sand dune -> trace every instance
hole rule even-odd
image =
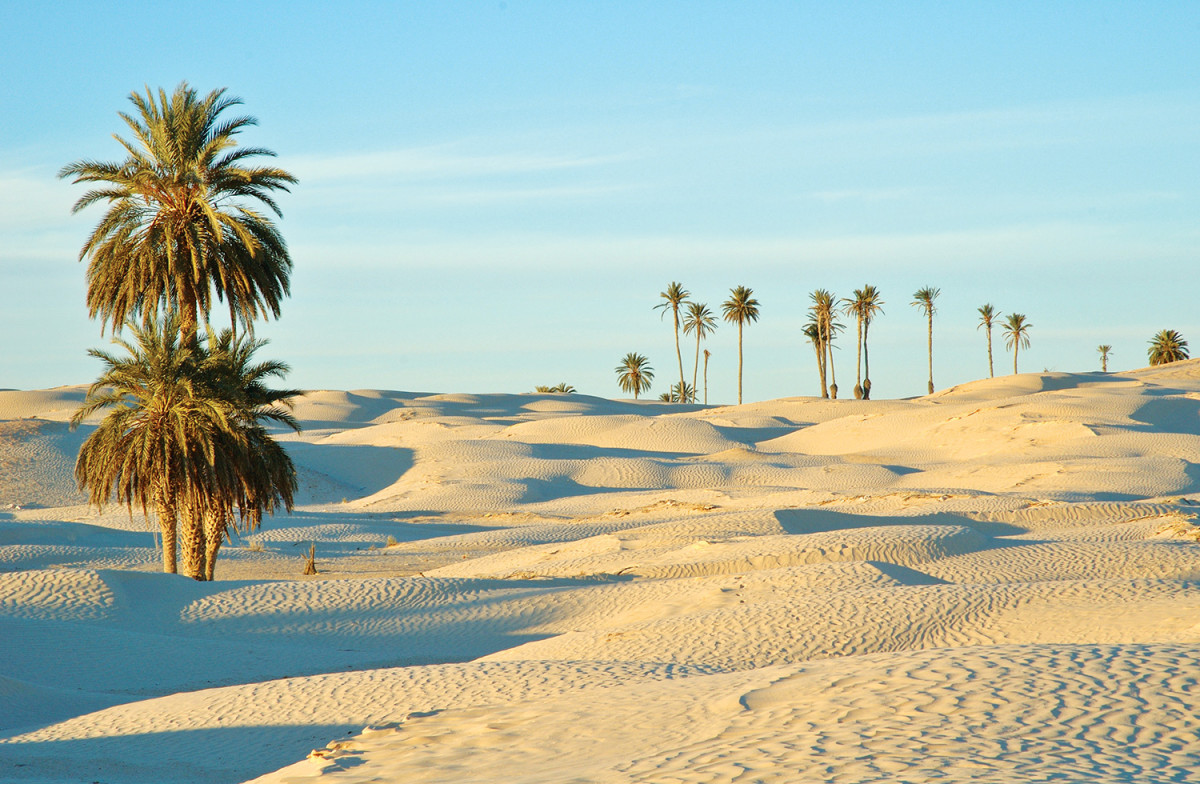
[[[87,388],[0,392],[0,774],[4,781],[833,781],[1195,781],[1200,775],[1195,729],[1200,620],[1200,360],[1120,374],[1028,374],[975,382],[908,401],[828,401],[800,398],[710,408],[550,394],[440,394],[368,390],[311,392],[297,402],[301,434],[279,433],[300,470],[300,507],[224,548],[211,585],[159,573],[154,526],[117,508],[89,509],[73,484],[73,454],[95,424],[65,427]],[[299,575],[309,545],[315,545],[319,576]]]

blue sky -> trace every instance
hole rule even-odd
[[[811,290],[824,287],[843,297],[866,282],[878,286],[887,304],[871,330],[873,397],[903,397],[925,392],[925,325],[910,296],[923,285],[941,288],[934,338],[934,378],[939,389],[986,375],[986,346],[975,309],[987,301],[1034,324],[1021,370],[1098,370],[1097,344],[1113,344],[1112,369],[1142,367],[1152,333],[1170,327],[1199,342],[1195,273],[1200,244],[1200,4],[1192,2],[509,3],[0,3],[0,387],[35,388],[91,381],[99,367],[85,352],[108,341],[87,317],[79,249],[101,211],[69,212],[82,188],[56,178],[59,167],[80,157],[115,161],[130,91],[188,82],[203,91],[226,86],[260,122],[242,140],[272,149],[301,182],[279,201],[295,268],[282,319],[259,326],[269,356],[290,362],[292,386],[517,393],[566,380],[583,393],[622,398],[612,368],[630,350],[649,355],[664,392],[676,367],[671,326],[652,309],[673,279],[715,310],[734,285],[753,287],[763,314],[745,333],[747,400],[816,393],[815,359],[800,335]],[[736,329],[723,325],[710,341],[709,401],[736,399]],[[853,384],[855,339],[846,332],[836,360],[844,396]],[[996,335],[997,373],[1012,369]]]

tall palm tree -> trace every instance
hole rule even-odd
[[[178,317],[172,316],[161,322],[128,326],[134,340],[114,339],[129,355],[121,358],[92,348],[88,353],[105,364],[104,370],[88,392],[83,403],[70,420],[74,428],[100,410],[109,410],[94,432],[82,443],[74,473],[81,489],[88,491],[90,503],[102,509],[112,497],[132,511],[137,504],[147,516],[153,507],[162,535],[164,572],[177,572],[177,518],[184,505],[216,494],[217,479],[213,470],[220,437],[232,436],[235,430],[231,406],[198,381],[205,356],[195,338],[179,336]]]
[[[648,358],[640,354],[631,352],[626,355],[615,369],[618,376],[618,383],[622,390],[633,393],[636,400],[640,394],[650,389],[654,376],[653,370],[649,365]]]
[[[1189,359],[1188,344],[1178,331],[1171,329],[1164,329],[1154,336],[1150,343],[1148,351],[1150,365],[1157,365]]]
[[[663,318],[669,309],[673,313],[674,333],[680,383],[684,383],[684,378],[679,338],[680,318],[680,308],[686,303],[689,292],[685,290],[679,282],[671,282],[665,291],[660,293],[660,297],[665,300],[654,308],[661,309]]]
[[[745,324],[757,321],[759,314],[759,303],[753,296],[752,289],[744,286],[739,286],[731,290],[730,298],[722,303],[723,316],[724,320],[738,325],[738,404],[742,404],[743,352],[743,330]]]
[[[1098,352],[1099,352],[1102,364],[1102,372],[1107,373],[1107,362],[1109,357],[1112,352],[1112,345],[1102,344],[1097,347]]]
[[[107,211],[82,248],[79,259],[88,258],[86,300],[90,314],[115,330],[127,320],[139,315],[147,325],[160,310],[178,313],[183,333],[194,335],[202,318],[206,322],[215,298],[227,302],[231,323],[248,325],[258,316],[279,316],[281,299],[288,294],[292,263],[282,236],[260,205],[281,217],[273,192],[284,191],[297,180],[282,168],[248,165],[248,159],[275,154],[260,147],[238,147],[235,136],[258,121],[248,115],[225,119],[222,114],[242,101],[216,89],[203,98],[183,81],[169,97],[165,90],[130,95],[135,114],[118,113],[133,132],[134,142],[117,136],[128,157],[120,162],[77,161],[62,168],[58,176],[98,185],[75,202],[73,213],[97,203],[107,203]]]
[[[696,352],[692,385],[693,391],[696,386],[699,364],[699,359],[701,340],[716,330],[717,323],[716,319],[705,304],[693,302],[687,303],[688,312],[683,325],[685,334],[696,333]]]
[[[934,388],[932,362],[932,334],[933,316],[936,311],[935,300],[940,294],[940,289],[933,287],[924,287],[913,294],[914,301],[910,304],[917,307],[928,317],[928,365],[929,369],[928,394],[933,394]]]
[[[992,331],[995,320],[999,317],[999,313],[992,304],[988,303],[978,308],[978,312],[980,316],[980,321],[977,329],[986,327],[987,341],[989,373],[989,378],[994,378],[993,356],[992,343]]]
[[[855,398],[870,399],[869,356],[867,350],[867,337],[870,324],[875,315],[882,312],[883,302],[876,287],[869,284],[853,291],[854,297],[843,299],[845,313],[856,317],[858,325]]]
[[[704,355],[704,370],[703,374],[704,384],[704,404],[708,405],[707,384],[707,369],[709,360],[711,353],[709,350],[705,349],[703,353]]]
[[[1003,323],[1002,332],[1005,338],[1005,347],[1013,350],[1014,356],[1013,374],[1018,374],[1018,358],[1019,348],[1030,348],[1029,330],[1033,325],[1027,322],[1025,315],[1013,313],[1008,315]]]

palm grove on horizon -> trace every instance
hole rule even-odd
[[[300,391],[272,389],[268,382],[290,370],[283,362],[254,362],[253,356],[266,342],[253,339],[254,320],[279,315],[293,266],[285,242],[263,207],[278,218],[282,215],[272,195],[297,181],[290,173],[275,167],[252,165],[251,159],[275,155],[265,148],[238,146],[235,136],[258,121],[248,116],[221,116],[243,102],[219,89],[202,96],[184,81],[170,95],[163,89],[130,94],[135,113],[119,113],[133,135],[133,141],[114,135],[128,156],[118,163],[80,160],[63,167],[58,176],[95,185],[74,204],[74,214],[100,202],[108,208],[81,249],[79,260],[88,259],[86,306],[125,354],[90,351],[105,367],[71,421],[74,428],[101,411],[105,416],[81,446],[74,473],[91,504],[101,508],[111,500],[156,516],[161,534],[163,571],[177,572],[177,548],[182,550],[184,575],[211,581],[219,548],[232,531],[252,529],[280,507],[292,510],[297,472],[287,453],[266,431],[269,424],[300,430],[289,409]],[[231,327],[215,333],[208,319],[217,300],[227,305]]]
[[[711,351],[701,348],[702,340],[716,330],[716,321],[706,304],[687,299],[692,296],[682,284],[673,280],[659,296],[663,300],[654,309],[673,316],[674,339],[679,380],[658,398],[665,402],[696,403],[701,351],[704,357],[704,404],[708,405],[707,370]],[[820,398],[838,398],[834,356],[835,338],[846,326],[834,320],[839,311],[837,297],[826,289],[815,289],[810,295],[809,319],[802,331],[815,350]],[[869,327],[876,316],[883,313],[884,302],[878,289],[869,283],[841,300],[841,312],[857,322],[855,399],[869,400],[872,387],[869,362]],[[991,302],[977,308],[980,320],[976,328],[985,330],[989,378],[994,378],[993,329],[999,325],[1006,349],[1013,351],[1013,374],[1019,373],[1019,351],[1031,347],[1030,331],[1033,326],[1025,314],[1011,313],[1005,317]],[[730,298],[721,305],[725,321],[738,324],[738,403],[742,404],[743,346],[743,326],[758,319],[759,304],[748,287],[740,286],[730,290]],[[637,397],[651,389],[654,373],[646,356],[630,351],[616,368],[619,388]],[[1150,342],[1148,357],[1151,366],[1188,359],[1188,344],[1176,330],[1161,330]],[[941,290],[930,285],[914,291],[912,303],[927,320],[928,393],[933,394],[933,320]],[[685,334],[696,334],[696,346],[691,384],[685,378],[679,335],[681,324]],[[1107,373],[1112,345],[1098,345],[1102,372]],[[558,388],[538,387],[540,392],[565,392],[562,385]]]

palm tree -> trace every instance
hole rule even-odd
[[[266,432],[262,424],[271,421],[298,428],[293,418],[283,409],[299,391],[267,389],[263,379],[286,372],[287,366],[273,361],[250,366],[249,359],[262,342],[235,338],[231,329],[205,343],[181,334],[177,316],[160,323],[126,325],[135,341],[115,340],[129,355],[121,358],[93,349],[90,353],[106,365],[71,421],[75,428],[91,414],[107,408],[108,413],[81,447],[75,470],[80,487],[88,491],[90,503],[102,508],[113,496],[131,510],[136,503],[146,515],[153,505],[163,537],[163,571],[177,571],[176,547],[182,527],[185,574],[198,580],[211,579],[220,539],[230,525],[235,506],[243,520],[256,524],[282,502],[290,512],[296,483],[294,467],[284,450]]]
[[[696,352],[692,385],[695,390],[697,380],[701,340],[716,330],[717,321],[705,304],[693,302],[689,302],[687,315],[683,325],[685,334],[696,333]]]
[[[135,340],[114,339],[129,355],[121,358],[92,348],[88,353],[104,363],[105,368],[70,421],[74,428],[99,410],[109,410],[95,431],[82,443],[74,472],[81,489],[88,491],[90,503],[102,509],[112,497],[132,511],[136,504],[146,515],[153,506],[162,535],[164,572],[176,572],[177,516],[185,505],[215,496],[217,481],[214,470],[219,439],[235,434],[234,413],[229,403],[198,382],[205,356],[194,337],[180,337],[178,317],[170,316],[163,323],[127,324]]]
[[[680,318],[679,314],[680,308],[684,305],[689,294],[679,282],[671,282],[665,291],[659,294],[666,301],[654,307],[661,310],[664,318],[668,308],[673,314],[674,332],[680,383],[684,383],[684,378],[679,339]]]
[[[704,384],[704,404],[708,405],[707,384],[707,369],[708,363],[711,353],[709,350],[705,349],[703,353],[704,355],[704,370],[703,374]]]
[[[743,350],[743,329],[745,324],[757,321],[759,314],[759,303],[753,296],[752,290],[744,285],[731,289],[731,297],[722,304],[723,315],[724,321],[738,324],[738,404],[742,404]]]
[[[640,393],[648,391],[652,384],[654,373],[645,356],[632,352],[627,354],[615,369],[621,389],[627,392],[632,392],[636,401]]]
[[[836,376],[833,361],[833,339],[836,334],[836,328],[833,322],[833,314],[835,309],[836,299],[835,295],[827,290],[819,289],[810,294],[813,304],[810,309],[813,313],[821,330],[822,340],[822,364],[828,369],[830,381],[829,392],[829,397],[836,399],[837,393]],[[823,385],[823,398],[826,392]]]
[[[690,403],[695,403],[695,389],[684,381],[682,385],[678,384],[672,386],[668,394],[668,400],[673,402]]]
[[[990,303],[978,308],[978,312],[980,315],[980,322],[977,328],[986,328],[987,334],[988,359],[989,369],[989,378],[994,378],[992,342],[992,331],[994,322],[1000,313]]]
[[[1188,342],[1183,339],[1182,335],[1173,329],[1164,329],[1154,336],[1150,343],[1150,347],[1148,351],[1149,361],[1152,366],[1189,359]]]
[[[1014,353],[1014,374],[1018,374],[1018,356],[1019,348],[1029,348],[1030,342],[1028,333],[1033,324],[1026,322],[1026,315],[1013,313],[1008,315],[1003,323],[1002,332],[1005,338],[1005,346],[1012,349]]]
[[[243,528],[256,529],[265,514],[273,514],[280,504],[290,513],[297,484],[294,465],[286,452],[266,431],[264,424],[273,423],[299,431],[299,425],[290,413],[294,398],[302,394],[299,390],[276,390],[266,385],[270,377],[283,377],[290,370],[286,364],[276,361],[252,363],[253,355],[267,342],[236,335],[232,330],[225,330],[218,337],[209,336],[207,357],[203,369],[203,380],[215,395],[221,396],[231,404],[235,413],[233,438],[224,433],[219,441],[223,483],[217,498],[210,500],[200,521],[188,521],[188,534],[185,538],[185,554],[198,550],[195,546],[188,548],[188,537],[196,537],[204,545],[200,566],[206,580],[212,580],[218,551],[234,522],[235,506]]]
[[[867,350],[867,339],[869,326],[875,315],[882,312],[883,302],[876,287],[869,284],[860,289],[854,290],[854,299],[847,298],[843,300],[846,314],[855,316],[858,323],[858,358],[856,362],[856,375],[855,398],[870,399],[869,356]]]
[[[822,334],[822,330],[815,317],[812,317],[802,330],[803,334],[810,340],[815,352],[822,398],[827,398],[826,383]]]
[[[62,168],[58,176],[100,185],[82,196],[72,208],[76,213],[95,203],[107,202],[107,211],[87,240],[78,258],[88,258],[86,301],[92,318],[98,317],[114,330],[136,315],[148,326],[160,310],[177,313],[183,334],[194,335],[202,317],[206,322],[215,297],[228,303],[231,323],[249,324],[260,316],[279,316],[281,299],[288,294],[291,262],[285,242],[270,218],[258,211],[259,204],[281,217],[273,195],[297,180],[281,168],[245,165],[248,159],[275,154],[263,148],[237,147],[235,136],[258,121],[251,117],[221,118],[223,112],[243,102],[216,89],[203,98],[183,81],[170,96],[163,90],[130,95],[136,114],[119,113],[137,141],[116,137],[129,156],[120,162],[77,161]]]
[[[932,332],[933,316],[936,311],[934,302],[940,294],[940,288],[926,287],[914,292],[912,305],[918,307],[928,318],[928,347],[929,369],[928,394],[933,394],[934,388],[932,365]]]
[[[1107,373],[1107,362],[1109,357],[1112,352],[1112,345],[1102,344],[1097,347],[1097,349],[1101,358],[1102,368],[1102,372]]]

